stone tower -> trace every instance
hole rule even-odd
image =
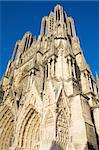
[[[99,146],[99,89],[88,65],[85,60],[80,44],[79,39],[76,34],[73,18],[68,17],[66,13],[60,5],[57,5],[54,9],[49,15],[42,18],[41,29],[38,39],[32,36],[31,32],[26,32],[21,41],[17,41],[13,52],[12,57],[9,61],[6,71],[1,81],[0,86],[0,92],[1,90],[0,99],[0,150],[98,150]]]

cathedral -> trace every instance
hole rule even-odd
[[[94,79],[91,70],[84,57],[83,52],[81,48],[79,39],[76,34],[75,25],[72,17],[68,17],[62,6],[56,5],[53,12],[52,10],[49,15],[42,18],[40,34],[37,39],[34,35],[33,37],[31,32],[26,32],[21,40],[17,41],[11,58],[8,63],[5,73],[0,82],[0,150],[99,150],[99,78]]]

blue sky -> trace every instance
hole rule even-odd
[[[22,38],[25,32],[30,31],[37,37],[40,32],[40,28],[41,22],[42,17],[48,15],[51,10],[53,10],[56,4],[61,4],[66,12],[68,16],[72,16],[75,22],[76,30],[81,43],[81,47],[88,64],[89,64],[93,74],[95,77],[95,71],[99,72],[99,2],[97,1],[86,2],[82,1],[81,2],[77,1],[73,2],[73,1],[35,1],[37,2],[31,1],[7,1],[9,2],[5,1],[0,2],[0,53],[0,78],[1,80],[3,74],[4,74],[8,61],[11,57],[16,41]]]

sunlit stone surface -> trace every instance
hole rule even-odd
[[[37,40],[30,32],[25,33],[22,40],[17,41],[13,52],[12,57],[9,61],[7,66],[6,71],[0,83],[0,150],[98,150],[99,134],[99,79],[95,80],[87,63],[86,62],[81,48],[79,39],[76,34],[74,22],[72,18],[68,17],[66,13],[60,5],[57,5],[51,13],[47,16],[42,18],[40,35]]]

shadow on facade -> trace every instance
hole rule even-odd
[[[63,148],[58,144],[54,141],[53,140],[50,150],[63,150]]]
[[[93,145],[89,142],[88,141],[84,149],[85,150],[96,150]]]
[[[64,150],[61,146],[54,141],[53,140],[50,150]],[[84,149],[85,150],[96,150],[92,144],[88,142],[87,143]],[[73,150],[75,149],[71,149],[69,150]]]

